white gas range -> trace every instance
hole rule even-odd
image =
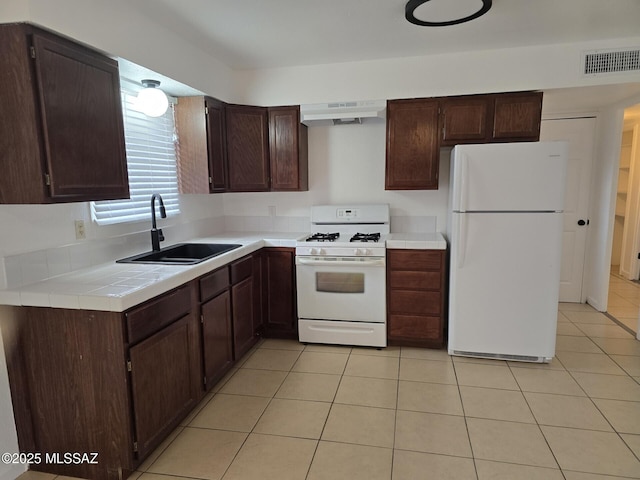
[[[390,230],[388,204],[371,205],[334,205],[312,206],[311,219],[314,232],[306,239],[296,243],[296,260],[299,340],[302,342],[386,347],[386,239]]]

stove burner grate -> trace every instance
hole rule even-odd
[[[325,241],[332,242],[339,238],[339,233],[315,233],[306,239],[306,241],[318,241],[323,242]]]
[[[374,233],[357,233],[351,237],[350,242],[378,242],[380,238],[381,234],[378,232]]]

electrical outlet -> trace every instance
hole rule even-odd
[[[86,239],[86,234],[84,222],[83,220],[75,220],[75,235],[78,240]]]

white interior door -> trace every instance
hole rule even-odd
[[[563,119],[543,120],[541,124],[541,132],[540,139],[544,141],[565,140],[569,142],[569,148],[565,200],[560,289],[560,302],[584,302],[587,296],[583,291],[583,278],[588,224],[580,225],[581,221],[587,222],[588,216],[589,192],[593,159],[593,149],[596,118],[576,118],[574,119]]]

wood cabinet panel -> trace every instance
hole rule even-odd
[[[493,112],[490,97],[480,95],[478,96],[448,97],[440,100],[441,114],[441,145],[445,146],[463,143],[484,143],[489,139],[491,120]]]
[[[178,181],[180,193],[187,194],[201,194],[222,192],[226,191],[228,183],[227,176],[225,106],[224,102],[208,97],[180,97],[175,108],[176,114],[176,130],[178,134]]]
[[[295,191],[308,190],[308,163],[307,126],[300,123],[299,105],[288,107],[269,107],[269,141],[270,153],[271,191]]]
[[[527,92],[525,93],[504,94],[494,95],[494,119],[492,137],[495,141],[539,141],[542,102],[542,92]]]
[[[231,296],[229,291],[224,291],[213,299],[202,305],[202,332],[203,354],[206,386],[207,390],[214,386],[217,381],[221,379],[231,367],[233,363],[232,327],[231,318]]]
[[[235,105],[227,105],[226,110],[227,148],[229,191],[269,191],[269,143],[267,109],[262,107]]]
[[[0,82],[0,151],[10,152],[11,159],[0,181],[0,203],[43,203],[128,198],[129,194],[118,67],[117,62],[92,50],[26,24],[0,25],[0,52],[6,63],[5,68],[11,75],[1,75]]]
[[[177,170],[179,191],[183,194],[205,194],[210,192],[207,135],[205,120],[205,100],[201,97],[180,97],[175,107],[175,125],[178,136],[177,157]]]
[[[265,300],[264,320],[265,324],[265,336],[280,338],[297,338],[297,320],[295,278],[295,265],[294,261],[295,249],[291,248],[266,248],[263,252],[263,285]]]
[[[118,313],[29,307],[22,307],[3,312],[3,335],[15,417],[21,452],[99,452],[99,463],[70,465],[50,463],[32,464],[28,468],[60,475],[105,480],[117,480],[119,468],[127,475],[135,469],[127,374],[125,366],[125,347],[122,315]],[[15,382],[17,376],[22,382]]]
[[[253,325],[254,335],[259,336],[263,335],[264,325],[265,295],[263,287],[263,250],[260,250],[252,254],[253,267],[253,312],[254,310]]]
[[[226,266],[204,276],[199,280],[200,290],[200,301],[204,302],[217,295],[224,290],[228,288],[229,284],[229,268]]]
[[[439,272],[442,268],[443,257],[440,251],[418,250],[406,249],[399,249],[395,250],[388,250],[388,262],[391,270],[426,271],[435,271]]]
[[[438,129],[438,101],[434,99],[416,99],[414,100],[395,100],[387,102],[387,132],[385,189],[438,189],[439,156]]]
[[[155,332],[159,331],[165,326],[185,315],[191,308],[191,292],[189,286],[184,286],[174,291],[162,295],[126,313],[128,338],[131,345]]]
[[[389,288],[394,289],[436,290],[441,290],[441,275],[439,271],[428,272],[426,271],[389,271]]]
[[[250,276],[232,287],[231,291],[232,299],[233,336],[234,342],[234,355],[235,361],[239,359],[257,342],[257,338],[254,334],[253,299],[253,280]]]
[[[442,335],[441,328],[441,320],[439,316],[430,317],[392,314],[389,319],[390,321],[389,335],[395,338],[404,340],[408,342],[425,340],[430,341],[440,341]]]
[[[388,249],[387,254],[387,324],[389,344],[441,348],[445,338],[446,302],[446,251],[431,250]]]
[[[207,96],[205,99],[208,154],[210,191],[213,193],[226,191],[228,188],[226,136],[225,103]]]
[[[253,274],[253,258],[249,255],[239,260],[234,262],[230,265],[231,277],[232,284],[235,284],[249,277]]]
[[[144,457],[153,450],[188,411],[195,405],[197,398],[194,391],[197,387],[193,384],[194,368],[191,351],[197,343],[192,337],[193,334],[190,327],[191,316],[189,315],[174,323],[130,349],[132,397],[134,412],[134,420],[139,456]]]
[[[417,315],[439,315],[441,312],[441,296],[439,291],[400,290],[394,290],[390,298],[389,308],[390,312]]]

